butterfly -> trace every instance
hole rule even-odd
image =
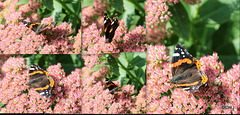
[[[111,81],[107,78],[106,79],[106,83],[109,90],[111,94],[115,94],[117,92],[121,92],[126,93],[127,91],[122,89],[122,88],[117,85]]]
[[[172,59],[172,74],[173,78],[170,81],[170,83],[172,83],[176,84],[183,89],[190,92],[197,92],[200,86],[206,83],[208,79],[206,74],[200,70],[201,65],[200,62],[189,53],[186,51],[185,47],[180,44],[177,44],[174,51]]]
[[[35,32],[36,32],[37,35],[41,33],[42,31],[46,29],[50,26],[52,26],[56,24],[58,22],[53,22],[45,24],[38,23],[34,23],[23,21],[21,22],[27,27]]]
[[[115,14],[115,17],[114,15],[113,20],[108,17],[106,11],[104,14],[104,29],[106,41],[105,42],[107,43],[111,43],[113,38],[115,34],[115,32],[118,27],[120,22],[119,21],[117,18],[117,14]]]
[[[49,73],[46,71],[45,71],[38,66],[39,65],[34,64],[32,65],[31,66],[29,70],[29,80],[28,85],[30,85],[41,95],[47,98],[49,98],[51,95],[51,90],[54,84],[54,81],[52,77],[49,77]]]

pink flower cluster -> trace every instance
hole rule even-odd
[[[109,72],[109,68],[106,66],[101,67],[100,71],[95,71],[91,72],[92,67],[95,65],[101,64],[99,60],[99,58],[103,55],[91,55],[89,56],[83,56],[84,60],[89,60],[86,65],[86,67],[82,68],[82,80],[83,85],[82,90],[83,94],[82,97],[82,113],[95,113],[93,114],[99,113],[103,114],[103,113],[107,114],[136,113],[146,113],[146,86],[142,88],[140,92],[137,97],[133,96],[130,95],[134,93],[134,86],[129,85],[129,84],[123,87],[123,89],[127,91],[127,93],[121,93],[121,92],[116,95],[110,94],[108,89],[104,89],[106,88],[105,78]],[[119,80],[115,81],[113,81],[114,83],[119,84]]]
[[[147,69],[147,85],[148,89],[147,94],[148,92],[147,99],[147,113],[159,113],[163,114],[168,113],[172,114],[195,113],[223,113],[228,114],[235,113],[235,114],[239,113],[239,82],[240,76],[239,72],[240,66],[240,62],[238,65],[234,64],[232,69],[228,70],[227,72],[223,73],[224,67],[221,62],[217,62],[218,58],[217,53],[215,53],[211,56],[207,56],[201,57],[199,61],[202,65],[201,69],[208,77],[208,81],[206,86],[202,85],[199,89],[199,92],[193,93],[188,92],[181,89],[177,87],[173,89],[172,84],[166,83],[173,77],[171,71],[171,63],[168,59],[168,55],[166,47],[163,45],[159,45],[161,46],[155,45],[157,46],[148,46],[147,61],[148,62]],[[234,109],[222,109],[222,106],[234,106]],[[169,94],[170,89],[173,91]]]
[[[110,5],[108,1],[106,0],[95,0],[93,5],[95,6],[87,6],[81,9],[83,10],[81,11],[82,13],[81,17],[82,21],[82,26],[85,26],[83,27],[87,26],[92,25],[90,24],[94,21],[94,17],[97,15],[102,15],[104,11],[109,9],[110,8],[106,7]],[[98,23],[102,26],[103,26],[103,20],[102,18],[102,22]],[[101,19],[100,17],[99,19]]]
[[[169,9],[169,4],[172,4],[172,2],[177,3],[178,3],[178,0],[147,0],[145,3],[146,21],[146,28],[148,31],[147,38],[149,39],[146,41],[157,43],[162,42],[163,38],[167,36],[171,35],[171,30],[167,29],[166,26],[168,20],[170,20],[170,18],[172,15],[170,11],[168,11]]]
[[[3,4],[5,8],[1,11],[0,12],[3,16],[4,17],[0,17],[0,22],[5,16],[5,23],[7,24],[0,24],[0,45],[1,43],[0,49],[0,53],[7,54],[38,54],[36,53],[45,54],[64,54],[79,53],[80,51],[80,46],[81,42],[80,37],[79,35],[72,38],[73,37],[67,37],[67,35],[71,34],[73,31],[71,27],[72,25],[65,22],[59,24],[55,27],[50,27],[43,31],[42,34],[38,35],[33,31],[28,28],[21,22],[22,20],[32,22],[40,22],[39,17],[37,13],[37,9],[40,5],[38,0],[31,0],[29,1],[30,5],[26,4],[22,5],[20,5],[18,11],[14,11],[18,6],[16,5],[18,1],[17,0],[11,1],[13,0],[6,0]],[[42,20],[41,19],[41,23],[47,23],[52,22],[53,17],[49,17]],[[76,43],[73,43],[74,39],[75,39]],[[29,16],[30,12],[32,14]]]
[[[172,32],[171,28],[167,28],[167,21],[168,23],[170,19],[171,20],[172,13],[169,10],[169,5],[178,3],[180,1],[178,0],[147,0],[145,3],[146,22],[146,28],[148,32],[147,37],[148,39],[146,40],[150,43],[162,43],[162,41],[165,37],[169,37],[172,33]],[[183,0],[185,3],[193,5],[199,3],[201,3],[201,0]]]
[[[75,36],[74,37],[74,38],[69,37],[69,40],[75,39],[75,41],[73,45],[73,47],[75,50],[74,49],[72,53],[79,54],[81,53],[81,44],[82,46],[81,38],[82,34],[81,31],[81,27],[78,31],[77,35]],[[70,53],[69,52],[69,54],[70,54]]]
[[[82,24],[83,26],[82,31],[83,29],[82,39],[83,43],[82,44],[82,49],[84,50],[83,54],[91,54],[110,53],[129,52],[133,52],[146,51],[146,45],[143,43],[146,42],[146,30],[143,26],[138,26],[134,29],[128,32],[127,31],[124,20],[120,20],[120,24],[115,32],[115,34],[111,43],[105,43],[105,35],[102,35],[104,30],[103,29],[104,22],[103,17],[103,12],[107,10],[108,9],[106,4],[106,1],[95,0],[94,3],[94,7],[90,6],[84,7],[82,10]],[[105,4],[106,6],[101,5],[99,6],[100,3]],[[96,16],[98,16],[95,22],[95,20],[94,20]]]
[[[0,8],[1,10],[4,9],[4,5],[3,2],[0,1]]]
[[[122,88],[128,92],[126,93],[119,93],[118,95],[114,95],[110,94],[108,89],[104,89],[106,88],[105,78],[109,72],[109,68],[107,66],[103,66],[99,71],[90,72],[93,66],[99,64],[99,59],[92,56],[85,56],[85,59],[90,58],[91,62],[81,69],[77,69],[67,76],[66,77],[63,69],[61,69],[61,64],[53,65],[49,66],[46,70],[54,80],[54,85],[52,91],[52,96],[49,98],[44,98],[32,88],[27,84],[29,80],[28,75],[29,68],[27,68],[25,62],[26,60],[20,56],[16,57],[10,57],[10,55],[0,55],[2,58],[0,59],[1,65],[1,73],[2,78],[0,81],[0,92],[1,90],[0,99],[0,103],[6,106],[0,109],[0,111],[4,113],[146,113],[146,86],[143,87],[138,96],[130,96],[135,92],[134,87],[128,84]],[[119,81],[113,81],[117,84],[119,84]]]
[[[147,57],[147,64],[148,62],[147,69],[147,86],[152,88],[148,89],[148,96],[150,96],[159,97],[161,92],[165,92],[171,88],[169,83],[167,83],[168,77],[169,76],[171,72],[170,63],[166,63],[169,58],[168,54],[167,56],[168,50],[164,45],[163,45],[150,46],[152,45],[148,46]]]
[[[210,106],[214,109],[211,110],[211,113],[215,113],[227,114],[231,113],[235,114],[239,114],[240,112],[240,98],[239,94],[240,94],[239,90],[240,82],[240,72],[239,74],[240,67],[240,63],[236,64],[238,65],[234,64],[231,69],[224,73],[221,73],[217,79],[215,84],[216,84],[219,86],[217,87],[212,86],[213,90],[212,94],[210,94],[206,97],[211,101],[208,103],[213,104]],[[233,109],[225,109],[221,108],[224,106],[232,106],[235,108]]]
[[[7,105],[0,110],[1,112],[8,113],[81,113],[81,98],[82,100],[81,93],[81,69],[77,69],[67,76],[66,77],[63,69],[61,69],[61,64],[53,65],[48,67],[47,70],[50,74],[50,76],[54,79],[55,83],[52,92],[52,96],[48,99],[43,97],[32,88],[26,84],[28,83],[28,73],[29,69],[25,66],[25,59],[20,56],[16,58],[11,57],[7,59],[3,65],[1,65],[1,70],[4,74],[3,78],[0,82],[0,92],[1,90],[0,99],[0,103]]]
[[[146,36],[146,29],[140,26],[137,27],[131,31],[127,33],[126,34],[127,29],[125,25],[124,24],[124,20],[120,21],[120,24],[115,33],[115,35],[112,42],[110,43],[105,43],[105,34],[104,36],[100,36],[102,32],[102,29],[98,29],[97,25],[96,23],[92,23],[92,24],[85,28],[83,28],[83,33],[82,40],[84,41],[82,45],[83,45],[82,48],[87,50],[84,52],[84,54],[91,54],[110,53],[128,52],[132,52],[145,51],[146,49],[146,45],[142,43],[146,41],[145,35]],[[102,16],[101,16],[102,18],[104,17]],[[121,41],[124,40],[124,42]]]

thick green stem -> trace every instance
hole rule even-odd
[[[119,58],[116,58],[116,60],[123,69],[128,73],[129,77],[133,79],[133,78],[137,80],[139,84],[143,85],[140,81],[140,80],[135,77],[122,63],[117,59]]]

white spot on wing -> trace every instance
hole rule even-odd
[[[178,53],[173,53],[173,57],[177,57],[181,55]]]
[[[46,92],[41,92],[40,95],[44,95],[45,93]]]
[[[187,87],[185,88],[181,88],[185,90],[189,90],[190,88],[191,87]]]
[[[31,68],[28,70],[35,70],[35,68]]]

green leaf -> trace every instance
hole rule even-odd
[[[63,56],[61,55],[57,55],[59,56],[49,54],[47,55],[45,55],[45,64],[44,65],[47,69],[48,66],[57,64],[57,62],[58,62],[62,64],[63,64],[62,61],[55,60],[58,58]]]
[[[68,15],[58,12],[54,13],[56,14],[54,18],[54,21],[60,22],[60,23],[64,21],[64,18]]]
[[[137,68],[132,69],[128,70],[132,75],[133,78],[131,79],[136,79],[137,77],[137,75],[135,74],[137,74],[135,70]]]
[[[127,15],[127,12],[124,12],[123,15],[124,20],[126,20],[125,23],[126,26],[129,31],[130,26],[131,28],[132,22],[131,24],[133,17],[132,18],[133,14],[134,13],[128,13]]]
[[[168,46],[174,45],[178,43],[179,37],[174,33],[170,36],[172,37],[167,38],[169,37],[165,37],[164,39],[164,43],[167,47]]]
[[[15,42],[21,42],[21,39],[15,39]]]
[[[240,14],[240,10],[239,9],[237,10],[234,12],[233,11],[232,19],[231,19],[233,23],[232,29],[230,30],[232,30],[230,34],[231,35],[232,33],[233,38],[232,42],[235,48],[236,52],[239,57],[240,53],[240,44],[239,46],[240,42],[240,34],[239,29],[240,31],[240,25],[239,24],[240,20],[239,16]]]
[[[7,107],[6,106],[6,104],[4,104],[0,103],[0,107],[3,108]]]
[[[90,72],[99,71],[100,71],[100,68],[106,64],[99,64],[94,66],[93,67]]]
[[[123,87],[124,84],[122,83],[126,83],[123,81],[125,81],[126,75],[126,73],[124,77],[124,75],[120,75],[119,78],[120,82],[120,86]]]
[[[126,57],[125,53],[120,53],[120,57],[119,55],[118,60],[122,63],[124,67],[127,67],[128,65],[128,61]]]
[[[119,67],[117,62],[115,58],[111,55],[109,55],[107,59],[108,63],[110,67],[110,69],[114,74],[118,76],[119,74]]]
[[[231,15],[234,9],[236,9],[239,5],[239,3],[235,0],[230,0],[232,1],[228,0],[231,2],[226,3],[215,0],[210,0],[206,2],[204,2],[206,3],[202,5],[199,9],[199,16],[198,16],[199,18],[195,21],[199,23],[210,19],[213,20],[218,23],[221,24],[229,20],[230,20]]]
[[[146,61],[147,53],[145,52],[134,52],[134,58],[138,56],[145,59]]]
[[[62,9],[62,5],[58,2],[55,0],[53,1],[53,5],[54,9],[52,12],[54,13],[52,13],[53,17],[53,21],[60,21],[60,22],[64,20],[62,19],[61,21],[61,18],[66,17],[63,15],[61,15]],[[65,15],[66,15],[66,14],[65,13]]]
[[[239,38],[240,37],[236,35],[239,35],[239,24],[235,24],[237,23],[234,21],[229,21],[229,22],[222,24],[218,30],[218,31],[215,32],[213,36],[212,49],[213,51],[218,53],[219,57],[223,63],[225,67],[224,69],[227,70],[231,68],[233,63],[237,64],[239,61],[239,40],[240,42]]]
[[[146,83],[145,75],[145,71],[144,71],[140,68],[136,70],[135,71],[136,75],[136,79],[139,79],[137,80],[141,82],[141,86],[142,85]]]
[[[70,55],[72,59],[74,65],[81,65],[82,67],[82,58],[81,54],[72,54]],[[79,66],[79,68],[80,68],[80,67]]]
[[[134,4],[136,10],[137,8],[137,10],[140,14],[144,14],[145,12],[145,5],[143,1],[139,0],[128,0],[129,3],[130,1],[133,5]],[[126,10],[127,10],[127,9],[126,8]]]
[[[219,59],[224,65],[224,71],[226,71],[230,69],[230,67],[231,69],[233,64],[238,64],[240,60],[240,57],[235,55],[219,55]]]
[[[129,65],[132,66],[136,66],[140,68],[141,67],[145,65],[146,65],[146,60],[142,58],[139,56],[136,57],[131,61]]]
[[[135,13],[135,8],[134,4],[130,2],[127,0],[123,0],[123,4],[124,2],[123,6],[125,10],[122,15],[123,15],[123,19],[125,20],[125,24],[128,30],[129,30],[129,29],[131,26],[132,21],[133,17],[132,17]]]
[[[4,16],[2,16],[2,19],[1,24],[5,25],[6,24]]]
[[[174,5],[169,7],[171,8],[169,9],[173,15],[171,18],[172,18],[171,21],[170,20],[173,29],[179,37],[186,39],[189,38],[190,30],[190,26],[191,22],[190,21],[187,13],[185,9],[181,3],[177,3],[179,4],[174,4]]]
[[[75,13],[75,11],[72,3],[70,3],[66,4],[66,5],[70,11]]]
[[[82,4],[82,8],[88,6],[93,6],[93,4],[95,0],[83,0]]]
[[[132,53],[125,53],[125,56],[128,61],[128,63],[133,60],[135,52],[130,52]]]
[[[44,5],[48,8],[46,9],[53,10],[53,0],[41,0],[43,1],[43,5]]]
[[[125,70],[121,68],[119,68],[119,72],[120,76],[119,75],[120,78],[123,77],[125,78],[127,74],[126,70]]]
[[[29,0],[20,0],[16,5],[29,4]]]
[[[238,56],[240,55],[240,45],[239,47],[240,42],[240,38],[237,38],[233,40],[232,43],[235,48],[235,50]]]
[[[42,55],[39,59],[38,63],[36,64],[39,65],[42,69],[46,70],[45,64],[46,60],[46,55]]]
[[[109,1],[112,6],[112,7],[117,8],[115,9],[119,12],[123,12],[123,0],[109,0]]]
[[[132,18],[131,24],[129,28],[127,29],[130,31],[136,28],[137,25],[141,17],[137,15],[133,15]]]

